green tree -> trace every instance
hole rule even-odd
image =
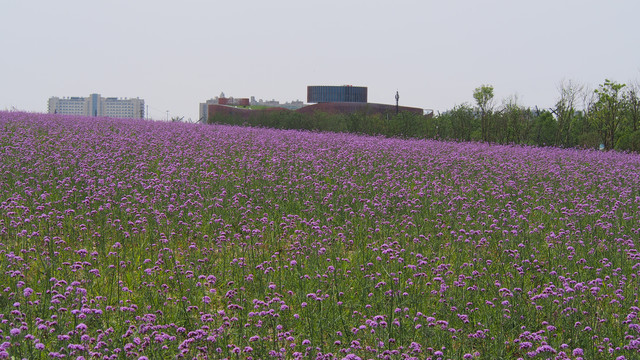
[[[452,137],[457,140],[470,141],[472,132],[473,132],[476,119],[474,111],[472,107],[465,103],[460,105],[456,105],[453,109],[437,117],[440,118],[447,118],[451,124],[452,132]]]
[[[502,128],[502,138],[501,142],[506,143],[511,143],[520,144],[526,142],[532,125],[531,121],[532,115],[531,110],[518,104],[518,98],[516,94],[503,101],[503,107],[498,116],[502,119],[498,121],[500,127]]]
[[[625,87],[625,84],[620,84],[607,78],[604,83],[599,85],[595,92],[597,99],[594,105],[594,109],[591,117],[596,129],[598,130],[604,142],[605,150],[613,149],[615,144],[616,133],[624,117],[624,105],[622,89]]]
[[[554,118],[551,112],[544,110],[539,113],[535,118],[533,122],[532,130],[530,135],[531,143],[540,146],[549,146],[554,144],[555,139],[557,131],[557,122]]]
[[[625,93],[625,98],[626,112],[629,125],[632,132],[636,132],[640,123],[640,84],[636,83],[631,83],[628,87]]]
[[[576,104],[578,99],[578,95],[583,91],[583,86],[578,85],[570,81],[562,81],[559,87],[560,96],[555,105],[551,110],[556,117],[558,124],[558,130],[554,142],[556,146],[571,146],[573,145],[570,140],[571,128],[576,112]]]
[[[482,135],[482,141],[488,141],[489,127],[489,120],[491,115],[493,111],[493,101],[494,95],[493,90],[494,90],[493,86],[489,85],[482,85],[474,90],[473,95],[480,112]]]
[[[640,114],[640,109],[639,86],[637,82],[627,85],[626,90],[623,95],[624,119],[621,124],[618,137],[615,145],[615,149],[635,152],[640,151],[640,132],[639,128]]]

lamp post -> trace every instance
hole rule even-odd
[[[395,97],[396,101],[396,115],[398,115],[399,111],[399,94],[397,90]]]

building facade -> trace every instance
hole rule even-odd
[[[367,103],[367,87],[345,85],[343,86],[307,86],[307,103],[345,102],[350,102]]]
[[[48,101],[48,112],[52,114],[72,115],[119,118],[144,118],[145,111],[144,108],[144,100],[139,98],[117,98],[113,97],[105,98],[101,97],[100,94],[92,94],[88,97],[51,97]]]

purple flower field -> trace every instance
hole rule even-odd
[[[640,156],[636,154],[397,139],[336,134],[4,112],[0,116],[0,358],[53,359],[521,359],[640,359],[639,279],[640,271]]]

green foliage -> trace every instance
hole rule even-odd
[[[555,135],[554,144],[557,146],[573,146],[571,137],[572,135],[572,127],[574,124],[574,119],[577,113],[576,108],[576,104],[579,93],[583,91],[583,87],[576,84],[570,81],[562,83],[559,89],[560,92],[560,96],[555,105],[551,110],[556,117],[558,125]]]
[[[473,93],[473,96],[480,110],[482,137],[482,141],[489,141],[489,123],[492,112],[492,103],[494,95],[493,91],[493,87],[490,85],[483,85],[475,89]]]
[[[627,129],[635,132],[638,128],[640,124],[640,87],[637,83],[629,86],[625,94],[624,95],[626,122]]]
[[[623,109],[624,103],[622,90],[626,84],[621,84],[606,79],[604,83],[599,85],[595,92],[597,99],[592,112],[593,114],[592,119],[594,126],[599,132],[604,142],[606,150],[612,149],[615,144],[616,133],[621,123],[624,114]]]
[[[534,124],[533,129],[531,136],[532,143],[534,144],[543,146],[548,145],[553,145],[555,140],[556,135],[558,126],[556,121],[551,113],[547,111],[543,111],[536,119]]]
[[[640,152],[640,130],[634,131],[636,132],[626,133],[620,137],[616,143],[615,148],[617,150],[627,151]]]
[[[473,96],[479,108],[483,111],[488,111],[492,100],[494,96],[493,90],[493,86],[489,85],[482,85],[474,90]]]
[[[472,134],[473,130],[477,128],[479,124],[472,107],[466,104],[456,106],[449,112],[439,117],[440,118],[449,120],[451,126],[452,138],[466,141],[470,141],[473,139]]]

